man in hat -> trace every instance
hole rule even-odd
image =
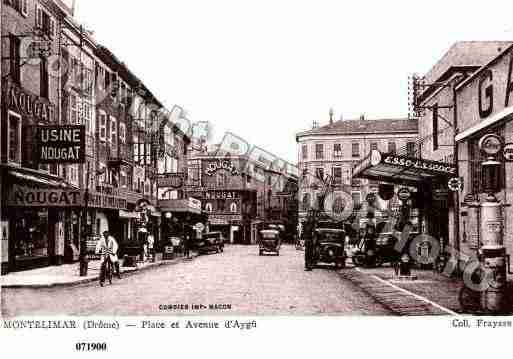
[[[108,255],[110,260],[114,265],[118,278],[121,279],[120,272],[119,260],[117,255],[118,249],[118,244],[114,237],[110,233],[109,231],[104,231],[103,236],[98,242],[96,248],[96,253],[101,255],[101,261],[100,282],[103,283],[105,282],[105,276],[106,256]]]

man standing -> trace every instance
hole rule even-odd
[[[108,255],[110,260],[114,265],[118,278],[121,279],[120,272],[119,260],[117,255],[118,249],[118,244],[114,237],[110,235],[109,231],[103,231],[103,237],[98,242],[96,246],[96,253],[101,255],[101,264],[100,279],[100,283],[105,283],[105,270],[107,255]]]
[[[309,215],[303,229],[303,236],[305,244],[305,271],[311,271],[313,266],[314,244],[314,239],[315,221],[313,217],[313,214],[309,214]]]

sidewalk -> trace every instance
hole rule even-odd
[[[59,266],[53,266],[19,272],[10,273],[4,276],[0,276],[0,286],[3,288],[45,288],[61,286],[69,286],[92,282],[99,280],[100,264],[100,260],[94,260],[89,262],[88,275],[84,277],[79,277],[79,263],[67,264]],[[120,259],[120,265],[121,277],[133,274],[137,272],[165,265],[170,265],[179,263],[187,259],[183,257],[178,257],[171,260],[163,260],[155,262],[139,262],[136,267],[123,267]],[[192,254],[193,259],[198,255]]]
[[[360,268],[359,271],[369,276],[375,276],[391,284],[390,288],[398,287],[437,304],[444,308],[457,313],[461,312],[461,307],[459,301],[459,292],[463,285],[462,279],[451,278],[442,274],[429,270],[412,269],[412,275],[417,276],[417,280],[403,280],[396,278],[393,268],[386,266],[385,267],[368,269]],[[402,295],[407,295],[404,291]]]

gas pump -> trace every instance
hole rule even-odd
[[[497,155],[502,149],[502,139],[498,136],[494,134],[489,134],[482,137],[479,143],[479,148],[488,158],[481,163],[482,169],[482,178],[483,192],[487,195],[480,205],[481,223],[480,229],[481,247],[479,251],[481,264],[481,267],[484,271],[485,275],[483,279],[487,281],[486,289],[481,294],[481,305],[482,309],[488,312],[499,312],[503,311],[505,307],[506,291],[506,250],[504,245],[503,232],[503,221],[502,210],[505,205],[499,202],[495,195],[499,190],[499,178],[501,162],[497,160]]]

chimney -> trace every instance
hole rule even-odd
[[[315,129],[319,127],[319,123],[317,121],[313,121],[312,128],[313,129]]]
[[[360,120],[363,121],[365,120],[365,114],[361,114],[360,116]]]
[[[333,108],[330,108],[329,114],[330,120],[330,125],[334,125],[333,124],[334,111]]]

